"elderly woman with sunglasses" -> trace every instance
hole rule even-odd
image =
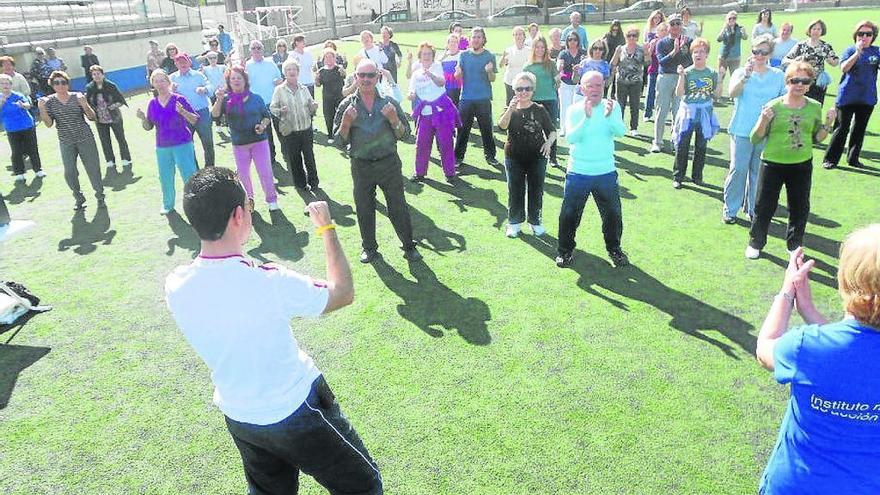
[[[638,43],[639,31],[637,26],[633,25],[626,28],[626,43],[618,47],[612,57],[610,63],[616,78],[617,99],[621,107],[621,112],[625,115],[627,104],[630,108],[630,135],[634,137],[638,135],[637,129],[638,123],[639,102],[644,83],[644,69],[650,60],[643,47]]]
[[[96,114],[89,105],[83,93],[69,92],[70,78],[64,71],[53,71],[48,79],[55,93],[38,101],[41,119],[47,127],[57,126],[61,157],[64,168],[65,181],[75,197],[74,209],[79,210],[85,207],[86,199],[80,187],[77,157],[81,160],[95,194],[99,208],[106,206],[101,174],[100,161],[96,142],[90,127],[85,119],[96,120]]]
[[[765,105],[751,134],[753,144],[765,139],[766,143],[762,155],[763,164],[759,173],[755,215],[751,226],[749,243],[745,251],[746,259],[757,259],[766,243],[768,228],[777,207],[781,189],[785,185],[789,213],[788,226],[786,230],[787,250],[793,251],[802,245],[810,206],[813,144],[824,140],[837,113],[835,107],[829,110],[823,123],[820,103],[805,96],[815,76],[814,68],[806,62],[796,62],[789,65],[785,73],[786,93]]]
[[[557,59],[557,67],[560,77],[559,95],[560,115],[565,115],[567,110],[571,105],[578,89],[580,69],[582,62],[586,55],[586,51],[580,48],[580,40],[579,35],[575,32],[570,32],[565,39],[565,49],[559,55]]]
[[[825,71],[825,62],[832,66],[837,66],[841,61],[830,44],[820,38],[827,33],[827,27],[824,21],[817,19],[809,24],[806,31],[808,38],[797,43],[783,59],[782,64],[786,65],[796,61],[803,61],[808,63],[812,66],[815,73],[814,80],[806,95],[823,105],[827,87],[831,83],[831,78]]]
[[[752,55],[745,66],[736,70],[732,75],[728,92],[735,102],[734,110],[728,129],[731,156],[729,172],[724,184],[722,220],[727,224],[734,224],[738,213],[741,207],[751,220],[754,215],[755,204],[757,193],[757,184],[764,142],[751,143],[750,135],[764,105],[785,93],[784,74],[780,69],[770,67],[768,61],[773,49],[773,41],[770,35],[763,35],[753,40]]]
[[[840,160],[847,137],[852,125],[852,134],[850,135],[847,158],[848,164],[853,167],[862,167],[859,158],[867,125],[877,100],[877,78],[880,61],[880,48],[873,45],[878,35],[878,26],[871,21],[863,20],[858,23],[853,34],[855,44],[843,52],[841,67],[843,75],[838,91],[836,103],[838,110],[838,119],[828,148],[825,154],[823,166],[827,169],[835,168]]]
[[[761,365],[772,372],[776,381],[789,387],[789,397],[777,440],[760,482],[759,492],[763,495],[880,494],[880,458],[876,450],[880,437],[877,427],[878,415],[875,404],[880,403],[880,377],[877,366],[877,356],[880,352],[880,225],[876,223],[855,231],[845,239],[840,249],[837,283],[844,314],[840,321],[830,321],[818,311],[813,301],[809,279],[815,260],[806,261],[800,248],[791,254],[779,294],[774,298],[757,338],[756,356]],[[804,322],[805,326],[789,329],[791,315],[796,311]]]
[[[172,92],[172,83],[164,69],[156,69],[151,76],[151,83],[157,92],[155,97],[149,101],[146,114],[140,107],[135,114],[141,121],[144,130],[156,129],[156,155],[163,200],[163,206],[159,213],[166,216],[175,208],[175,166],[179,171],[184,184],[197,170],[193,140],[193,133],[189,128],[198,121],[199,116],[184,96]]]
[[[551,115],[544,107],[532,101],[537,81],[534,74],[527,72],[521,72],[514,77],[515,93],[504,113],[500,117],[498,127],[509,132],[505,149],[505,163],[509,196],[508,201],[508,225],[505,234],[511,238],[516,238],[521,230],[521,223],[527,220],[534,235],[541,236],[546,232],[541,219],[546,164],[557,136]],[[528,197],[528,213],[526,213],[526,197]]]

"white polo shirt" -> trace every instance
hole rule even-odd
[[[428,71],[441,78],[444,77],[442,65],[436,62],[426,71],[420,63],[413,72],[409,84],[410,91],[414,93],[420,100],[431,102],[436,100],[446,92],[445,84],[437,86],[428,74]],[[422,111],[422,115],[429,115],[433,112],[430,106],[425,106]]]
[[[317,317],[325,309],[329,295],[327,287],[307,277],[277,265],[258,266],[242,256],[207,258],[199,256],[190,264],[176,268],[166,279],[166,302],[177,324],[190,344],[211,370],[211,379],[215,386],[214,402],[226,416],[236,421],[260,425],[277,423],[292,414],[308,397],[312,383],[321,374],[310,357],[299,348],[290,326],[290,319],[294,317]]]

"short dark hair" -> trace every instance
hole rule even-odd
[[[821,36],[825,36],[827,33],[827,25],[822,19],[816,19],[809,23],[805,32],[806,36],[810,37],[810,32],[813,26],[818,24],[821,28]]]
[[[875,41],[878,35],[878,26],[874,23],[868,20],[862,20],[857,24],[853,33],[853,41],[857,41],[857,34],[863,26],[871,29],[872,33],[872,42]],[[0,62],[2,62],[2,57],[0,57]]]
[[[293,38],[293,43],[304,42],[305,40],[305,36],[303,35],[298,35]]]
[[[105,72],[102,66],[97,64],[90,66],[89,69],[88,69],[90,73],[97,70],[98,71],[103,74],[105,73]]]
[[[205,167],[194,174],[186,183],[184,189],[183,207],[188,220],[201,240],[215,241],[221,238],[226,230],[229,219],[235,208],[240,206],[244,208],[247,201],[247,195],[235,171],[221,167]]]

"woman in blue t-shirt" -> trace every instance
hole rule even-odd
[[[781,384],[790,384],[790,396],[777,440],[760,483],[759,494],[764,495],[796,494],[800,495],[827,494],[867,495],[880,493],[880,456],[876,453],[880,440],[880,335],[880,224],[874,224],[851,233],[843,243],[839,256],[838,285],[845,312],[843,320],[830,323],[816,308],[812,299],[808,276],[815,260],[804,261],[803,248],[797,248],[791,255],[781,290],[774,300],[757,338],[757,359]],[[794,308],[808,325],[786,331]]]
[[[32,167],[37,177],[44,177],[46,173],[42,171],[35,129],[36,125],[33,117],[29,111],[31,104],[28,96],[12,91],[13,80],[8,74],[0,74],[0,119],[6,132],[12,154],[11,159],[13,167],[13,174],[17,182],[25,181],[24,155],[29,156]]]
[[[843,52],[840,65],[843,75],[838,91],[836,103],[838,114],[834,132],[825,155],[823,167],[827,169],[835,168],[838,164],[851,126],[853,130],[849,140],[847,161],[850,166],[858,168],[862,167],[859,158],[868,122],[877,100],[877,76],[880,63],[880,48],[873,45],[878,35],[878,26],[870,21],[865,20],[858,23],[853,34],[854,44]]]

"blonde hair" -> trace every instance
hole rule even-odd
[[[694,39],[691,43],[689,51],[692,53],[699,47],[705,47],[707,55],[710,50],[710,45],[707,39],[699,37]]]
[[[537,79],[535,75],[529,72],[521,72],[516,74],[513,80],[515,82],[522,80],[526,80],[530,82],[532,89],[534,90],[537,84]]]
[[[154,69],[150,75],[150,81],[151,85],[154,85],[154,80],[158,77],[163,77],[170,82],[170,78],[166,72],[162,69]]]
[[[855,231],[846,238],[840,250],[839,261],[838,280],[839,292],[843,300],[845,310],[861,322],[876,328],[880,328],[880,223],[875,223]]]
[[[791,78],[793,78],[799,72],[805,72],[809,78],[814,79],[815,77],[815,70],[812,65],[806,62],[801,61],[797,61],[789,64],[785,71],[784,79],[787,84]]]

